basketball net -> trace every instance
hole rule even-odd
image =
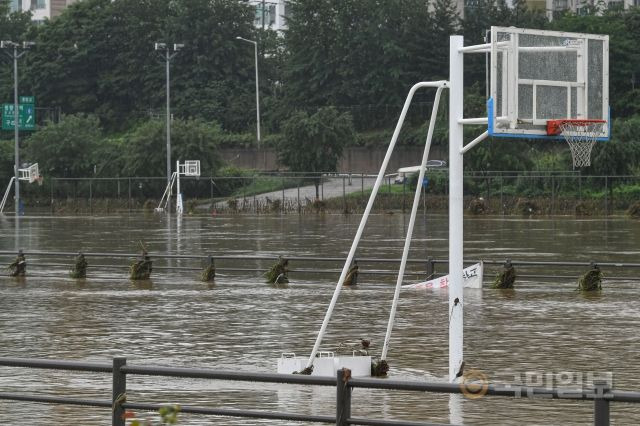
[[[569,145],[573,160],[573,165],[574,169],[580,167],[586,167],[591,165],[591,155],[592,149],[595,144],[597,136],[601,134],[603,130],[604,122],[596,122],[587,120],[581,121],[575,120],[559,122],[560,132]]]

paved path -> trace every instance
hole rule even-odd
[[[372,188],[375,182],[375,177],[368,177],[362,178],[358,176],[351,179],[351,186],[347,177],[326,178],[324,182],[319,189],[320,195],[320,199],[326,199],[340,197],[344,194],[348,194]],[[304,206],[315,199],[316,192],[314,184],[307,186],[290,188],[246,197],[246,202],[253,203],[254,198],[256,204],[261,205],[274,200],[282,200],[284,198],[286,202],[297,203],[299,196],[300,204]],[[220,201],[215,204],[215,208],[222,209],[228,207],[227,201]],[[238,202],[242,201],[241,197]]]

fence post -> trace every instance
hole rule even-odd
[[[405,213],[405,207],[406,189],[406,178],[404,178],[402,184],[403,182],[403,186],[402,205],[402,212]]]
[[[554,175],[551,175],[551,214],[552,216],[555,212],[555,180]]]
[[[113,359],[112,384],[112,426],[125,426],[124,411],[122,405],[126,400],[126,375],[121,372],[120,368],[126,365],[126,358],[122,357],[117,357]]]
[[[610,426],[610,412],[609,401],[603,397],[610,390],[609,383],[605,380],[594,380],[594,426]]]
[[[435,266],[434,262],[432,258],[428,258],[427,261],[426,268],[427,280],[431,280],[434,276],[435,272]]]
[[[337,384],[336,417],[336,426],[344,426],[349,425],[347,421],[351,416],[351,388],[348,382],[351,376],[351,371],[345,368],[337,370]]]
[[[128,181],[128,209],[130,213],[131,211],[131,178],[129,178]]]
[[[92,214],[92,183],[93,179],[89,179],[89,206],[90,214]]]
[[[346,195],[345,176],[342,176],[343,196],[343,213],[347,214],[347,206]]]
[[[364,173],[365,172],[361,173],[361,194],[364,194]]]
[[[608,215],[608,210],[609,212],[608,205],[608,176],[605,176],[605,189],[604,193],[605,197],[605,215]]]
[[[54,186],[55,178],[51,178],[50,187],[50,192],[51,202],[50,200],[51,214],[55,213],[54,212]]]
[[[285,212],[285,177],[286,176],[282,175],[282,197],[281,210],[281,214],[284,214]]]

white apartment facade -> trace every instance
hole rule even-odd
[[[558,14],[567,11],[577,14],[585,13],[591,7],[596,7],[604,9],[628,9],[635,6],[635,7],[640,6],[640,0],[546,0],[546,5],[545,9],[548,17],[551,21]]]
[[[59,15],[63,9],[78,0],[11,0],[10,5],[12,11],[20,10],[25,11],[31,11],[33,21],[42,21]]]
[[[270,29],[278,31],[284,30],[287,28],[286,23],[286,17],[289,11],[286,0],[249,0],[248,3],[255,7],[255,13],[254,24],[257,28]]]

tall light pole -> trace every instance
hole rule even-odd
[[[11,41],[0,41],[0,49],[11,49],[14,51],[5,52],[6,55],[13,60],[14,74],[14,145],[15,155],[14,174],[15,178],[14,183],[15,187],[15,207],[14,205],[16,217],[19,215],[19,132],[19,115],[18,92],[18,59],[27,52],[25,51],[36,44],[33,42],[23,42],[22,45]],[[19,48],[23,48],[21,52],[17,52]]]
[[[257,140],[258,150],[261,146],[260,119],[259,89],[258,56],[257,41],[250,40],[239,36],[235,39],[254,44],[255,58],[255,81],[256,103],[257,131]]]
[[[170,111],[170,62],[177,54],[180,49],[184,47],[184,44],[173,44],[173,54],[171,51],[171,45],[166,43],[155,43],[154,47],[156,51],[165,51],[164,55],[160,54],[166,63],[166,147],[167,155],[166,162],[167,184],[169,184],[171,177],[171,147],[170,124],[171,120]]]

